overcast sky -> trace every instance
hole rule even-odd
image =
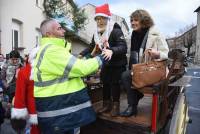
[[[111,6],[110,7],[111,12],[125,18],[128,24],[129,24],[129,17],[131,13],[137,9],[146,9],[151,15],[154,20],[156,25],[164,35],[172,37],[179,29],[183,28],[188,25],[192,24],[192,23],[196,25],[197,15],[194,11],[196,9],[200,6],[200,0],[73,0],[80,6],[81,6],[85,4],[90,3],[97,6],[102,4],[107,3]]]

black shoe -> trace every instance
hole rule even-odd
[[[113,102],[112,109],[110,113],[112,117],[115,117],[119,115],[120,107],[120,103],[118,102]]]
[[[141,98],[142,99],[144,96],[144,94],[140,92],[139,93],[138,91],[136,104],[137,106]]]
[[[120,116],[127,117],[129,117],[133,115],[136,117],[137,113],[137,106],[128,106],[128,107],[124,112],[120,113]]]
[[[144,96],[144,94],[140,92],[138,94],[138,100],[142,99]]]

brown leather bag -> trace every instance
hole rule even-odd
[[[149,86],[158,82],[165,79],[166,77],[166,60],[162,61],[150,61],[146,63],[133,64],[132,67],[131,71],[132,79],[132,83],[135,88],[141,88],[147,86]]]

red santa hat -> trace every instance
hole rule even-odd
[[[112,17],[111,16],[111,13],[109,9],[109,5],[107,4],[103,4],[105,5],[97,6],[95,9],[95,14],[94,18],[96,18],[98,16],[102,16],[108,18]]]

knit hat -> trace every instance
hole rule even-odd
[[[109,9],[109,5],[107,4],[103,4],[105,5],[97,6],[95,9],[95,14],[94,18],[96,18],[98,16],[102,16],[108,18],[112,17],[111,16],[110,10]]]
[[[20,58],[20,53],[16,50],[12,50],[9,55],[10,58]]]

